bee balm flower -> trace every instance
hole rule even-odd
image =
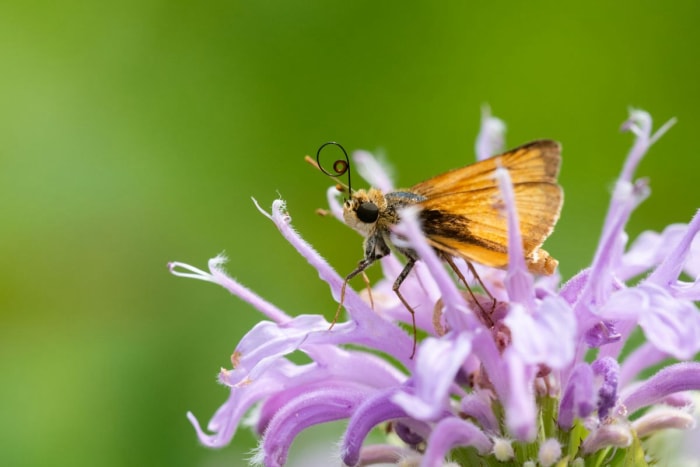
[[[202,444],[219,448],[231,442],[245,414],[252,414],[253,428],[261,440],[250,462],[267,466],[284,466],[294,437],[308,427],[336,420],[348,420],[339,451],[340,460],[348,466],[403,462],[425,466],[460,465],[495,465],[508,460],[526,465],[556,465],[563,460],[582,466],[592,459],[604,459],[607,465],[637,465],[645,459],[645,439],[666,428],[692,429],[687,391],[700,390],[700,363],[691,361],[700,349],[700,239],[700,213],[686,225],[671,225],[661,233],[645,232],[626,249],[625,225],[632,212],[649,194],[647,181],[634,179],[634,170],[643,156],[673,122],[653,133],[649,114],[635,110],[623,127],[634,134],[635,142],[616,184],[599,243],[590,266],[561,285],[556,277],[534,277],[526,267],[510,175],[506,169],[495,170],[508,227],[508,267],[504,270],[476,266],[483,282],[498,302],[492,308],[474,300],[447,270],[425,239],[416,210],[404,210],[394,233],[421,259],[401,287],[416,312],[416,323],[425,337],[419,343],[415,358],[411,359],[413,339],[398,322],[410,322],[410,315],[390,289],[403,266],[394,255],[380,260],[385,277],[372,287],[373,304],[348,287],[344,300],[348,320],[333,325],[316,312],[292,317],[228,276],[223,269],[223,256],[210,260],[207,272],[179,262],[169,263],[172,274],[217,283],[261,312],[266,317],[245,335],[232,354],[232,368],[221,370],[218,381],[230,388],[230,395],[203,430],[194,415],[188,414]],[[269,213],[259,208],[326,283],[335,299],[339,300],[344,279],[294,230],[283,201],[277,200]],[[477,142],[480,159],[493,152],[502,140],[503,124],[487,115]],[[391,179],[368,153],[362,153],[356,163],[373,167],[369,173],[387,190],[391,189]],[[395,442],[369,445],[366,440],[369,431],[382,425]],[[621,350],[635,330],[640,328],[646,340],[624,356]],[[330,211],[339,218],[343,212],[333,192],[329,191]],[[296,364],[288,356],[297,350],[309,356],[310,363]]]

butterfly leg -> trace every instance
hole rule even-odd
[[[486,312],[468,284],[466,279],[454,262],[453,257],[444,254],[443,258],[453,270],[465,286],[474,303],[480,308],[483,315],[486,320],[491,321],[490,315],[495,311],[496,300],[482,281],[472,264],[468,261],[466,261],[471,273],[472,273],[482,287],[484,291],[492,301],[492,304],[490,313]],[[492,321],[490,324],[493,325]]]
[[[394,283],[392,288],[400,300],[411,314],[413,333],[413,346],[410,358],[412,359],[415,355],[417,343],[417,330],[416,325],[415,312],[400,292],[400,286],[414,267],[416,259],[409,256],[408,261]]]
[[[369,289],[369,281],[363,272],[376,261],[388,255],[391,251],[380,233],[376,233],[365,239],[364,246],[365,254],[363,259],[359,262],[357,267],[351,273],[347,275],[342,285],[339,304],[332,322],[329,328],[330,331],[337,321],[343,306],[347,285],[350,280],[359,274],[362,274]],[[370,299],[373,308],[373,303],[370,290]]]
[[[341,311],[343,307],[346,290],[348,282],[357,275],[362,273],[364,276],[364,271],[379,258],[371,257],[370,258],[366,258],[360,261],[356,269],[346,276],[341,289],[339,304],[334,317],[330,325],[329,330],[331,330],[336,323],[339,317]]]
[[[466,261],[469,269],[479,283],[486,294],[491,298],[492,302],[491,312],[494,312],[497,302],[496,298],[492,295],[480,277],[477,273],[474,267],[470,261]]]

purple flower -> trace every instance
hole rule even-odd
[[[410,315],[391,288],[403,265],[393,254],[379,261],[385,277],[372,286],[371,295],[348,288],[343,300],[348,319],[333,326],[319,314],[290,316],[228,276],[223,269],[224,257],[211,259],[208,272],[180,263],[169,264],[172,274],[216,283],[253,306],[266,317],[245,335],[232,354],[232,369],[222,369],[218,379],[231,393],[203,431],[194,415],[187,413],[203,445],[222,448],[232,440],[245,415],[261,441],[251,462],[268,466],[284,465],[294,438],[307,427],[335,420],[348,420],[339,451],[340,461],[350,466],[407,460],[425,466],[442,466],[447,458],[460,465],[495,465],[508,460],[524,464],[556,465],[564,458],[582,463],[605,458],[616,460],[644,459],[645,439],[667,428],[688,429],[694,427],[687,391],[700,390],[700,363],[690,361],[700,350],[700,235],[700,211],[686,225],[674,224],[660,233],[644,232],[626,249],[625,225],[633,211],[649,194],[647,180],[633,180],[638,162],[674,121],[652,134],[651,116],[635,109],[623,127],[636,137],[617,182],[592,264],[562,285],[558,275],[535,278],[525,265],[513,188],[508,171],[500,167],[495,174],[508,224],[508,268],[501,270],[475,265],[481,279],[498,302],[488,317],[450,274],[424,236],[415,210],[404,210],[393,234],[421,258],[402,285],[403,295],[415,310],[417,326],[424,335],[412,360],[412,338],[399,323],[411,323]],[[340,300],[343,279],[292,227],[283,201],[277,200],[269,213],[258,207],[327,284],[335,300]],[[476,148],[479,160],[500,151],[505,125],[485,110]],[[361,176],[386,192],[392,189],[391,177],[368,152],[353,155]],[[395,434],[393,444],[369,444],[366,435],[378,425]],[[625,355],[621,351],[637,328],[647,339]],[[343,219],[335,188],[327,191],[331,214]],[[310,363],[298,364],[288,358],[295,351],[307,355]],[[463,260],[455,261],[466,277],[471,277]]]

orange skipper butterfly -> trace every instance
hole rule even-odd
[[[389,254],[392,248],[406,257],[407,262],[393,285],[393,290],[412,315],[415,354],[416,338],[415,313],[400,292],[400,286],[419,259],[412,249],[395,245],[391,240],[391,227],[399,222],[401,209],[410,206],[418,206],[423,231],[429,243],[441,258],[447,262],[467,287],[475,302],[479,304],[452,258],[456,257],[464,259],[475,277],[481,282],[471,262],[501,268],[508,266],[507,220],[502,210],[501,192],[494,176],[497,167],[508,169],[512,181],[526,264],[531,273],[552,274],[559,263],[540,247],[551,233],[560,213],[563,199],[562,189],[557,182],[561,159],[561,145],[553,140],[538,140],[473,164],[438,175],[408,189],[385,193],[375,188],[353,191],[350,184],[349,159],[343,147],[335,142],[326,143],[318,149],[316,161],[306,158],[324,173],[334,178],[348,173],[348,195],[343,205],[343,217],[346,224],[364,236],[364,257],[345,279],[341,293],[340,303],[331,327],[336,322],[344,300],[345,289],[349,280],[361,273],[379,259]],[[334,174],[326,171],[320,163],[320,152],[328,145],[338,146],[344,152],[345,160],[339,159],[333,163]]]

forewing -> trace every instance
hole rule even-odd
[[[560,160],[560,146],[552,141],[537,141],[496,157],[441,175],[422,183],[410,190],[429,198],[420,203],[424,232],[433,246],[449,254],[487,265],[500,267],[508,264],[507,245],[507,221],[504,214],[502,197],[494,176],[494,171],[499,165],[508,169],[512,181],[526,258],[532,269],[542,269],[535,263],[539,247],[551,232],[560,212],[562,201],[562,191],[556,182]],[[543,251],[541,261],[550,257]]]
[[[539,140],[521,146],[503,154],[486,159],[467,166],[444,173],[416,185],[409,190],[429,198],[444,195],[451,195],[458,192],[477,190],[494,186],[493,172],[497,166],[501,166],[509,170],[511,178],[520,182],[543,182],[555,184],[559,170],[561,157],[561,146],[557,142],[550,140]]]

